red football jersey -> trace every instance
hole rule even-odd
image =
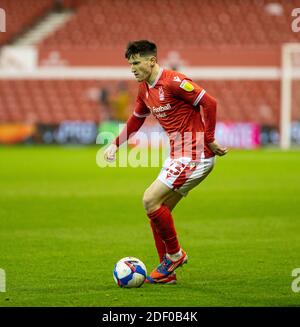
[[[205,95],[205,90],[181,73],[164,69],[160,69],[158,76],[152,85],[145,82],[140,83],[134,115],[138,117],[145,117],[152,113],[169,136],[170,142],[170,157],[173,158],[185,156],[190,157],[195,160],[200,159],[203,155],[206,157],[211,157],[215,155],[204,142],[204,132],[205,128],[200,111],[201,99]]]

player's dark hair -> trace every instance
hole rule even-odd
[[[140,56],[144,56],[149,55],[157,56],[157,48],[155,44],[154,43],[147,40],[141,40],[137,41],[132,41],[128,43],[125,53],[125,57],[126,59],[130,59],[131,56],[134,55],[140,54]]]

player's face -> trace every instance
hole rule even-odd
[[[153,68],[155,64],[155,57],[151,56],[140,56],[140,54],[136,54],[136,55],[131,56],[128,62],[131,66],[131,71],[134,75],[137,81],[140,82],[145,81],[149,81],[152,71]]]

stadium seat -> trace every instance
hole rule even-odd
[[[53,0],[38,0],[40,1],[32,0],[28,0],[24,1],[20,0],[15,1],[9,0],[1,0],[0,7],[5,10],[7,18],[6,21],[6,33],[0,33],[0,46],[8,43],[31,25],[38,19],[53,7]]]
[[[107,47],[124,46],[124,40],[143,38],[148,38],[166,46],[203,46],[254,45],[264,45],[275,46],[285,42],[295,42],[300,41],[299,33],[291,33],[290,26],[290,14],[293,8],[297,8],[297,0],[277,0],[276,4],[282,10],[277,13],[267,8],[274,2],[269,0],[254,1],[250,0],[211,1],[207,0],[189,2],[188,6],[181,0],[168,0],[152,2],[141,0],[137,6],[135,0],[121,0],[115,1],[97,0],[81,0],[71,3],[67,5],[75,9],[76,14],[67,24],[43,41],[42,46],[61,48],[72,48],[72,46],[87,46]]]
[[[87,95],[91,88],[99,89],[106,85],[111,85],[111,94],[113,94],[117,88],[117,81],[77,80],[11,80],[9,81],[0,81],[0,111],[1,121],[9,122],[26,120],[28,112],[35,115],[37,122],[58,123],[63,120],[80,120],[85,121],[90,120],[98,122],[101,118],[101,104],[95,100],[91,100]],[[277,125],[279,120],[280,92],[280,86],[278,81],[196,81],[206,89],[208,93],[216,97],[218,101],[218,119],[223,121],[238,122],[255,122],[270,125]],[[128,83],[131,97],[131,107],[133,108],[135,99],[136,89],[136,83],[132,81]],[[298,97],[293,105],[300,104],[300,98]]]

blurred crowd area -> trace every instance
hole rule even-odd
[[[30,45],[38,49],[38,65],[52,69],[86,66],[90,68],[94,65],[110,68],[127,67],[124,57],[124,49],[129,40],[146,39],[154,41],[160,50],[158,60],[165,67],[179,70],[183,67],[191,68],[201,66],[215,69],[227,67],[281,68],[281,45],[288,42],[299,43],[300,34],[292,30],[294,9],[300,6],[298,0],[196,0],[188,3],[182,0],[110,0],[1,0],[0,6],[6,12],[6,30],[0,33],[0,68],[11,67],[22,70],[22,63],[17,56],[1,56],[7,46],[29,45],[23,41],[25,37],[32,29],[40,30],[41,37],[33,40]],[[108,72],[108,77],[100,79],[90,78],[33,78],[16,76],[5,79],[2,74],[0,82],[0,143],[31,142],[42,142],[54,140],[62,127],[66,130],[66,123],[73,127],[69,129],[71,134],[85,134],[87,130],[98,131],[98,126],[108,122],[115,124],[126,121],[133,109],[137,92],[137,83],[129,78],[110,78]],[[255,124],[265,133],[262,138],[267,143],[278,143],[280,112],[280,78],[266,79],[262,77],[226,79],[222,78],[202,78],[201,75],[194,79],[218,100],[218,121],[230,124],[250,123]],[[292,119],[295,123],[300,121],[300,84],[299,80],[292,83]],[[154,119],[149,119],[149,124],[155,124]],[[47,131],[46,139],[43,131]]]

